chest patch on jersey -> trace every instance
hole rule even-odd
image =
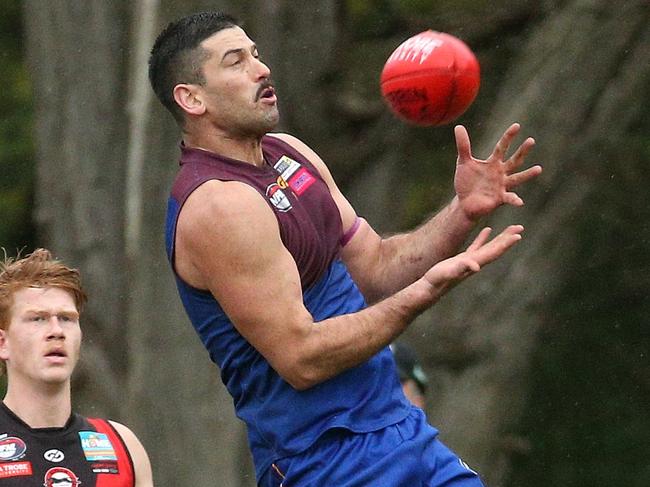
[[[5,463],[0,464],[0,479],[4,478],[8,478],[20,476],[32,476],[32,467],[31,462],[26,461],[22,462]]]
[[[280,175],[283,180],[287,182],[288,185],[296,195],[300,195],[310,187],[316,180],[314,176],[304,167],[298,162],[285,155],[283,155],[273,167]]]
[[[65,459],[65,455],[61,450],[55,449],[50,449],[45,452],[43,456],[45,460],[46,460],[53,463],[59,463]]]
[[[268,186],[266,190],[266,194],[273,206],[282,212],[287,212],[291,210],[292,206],[290,201],[284,192],[281,188],[279,184],[273,183]]]
[[[63,467],[53,467],[46,472],[43,485],[46,487],[78,487],[80,483],[79,479],[73,471]]]
[[[91,466],[93,473],[100,474],[119,474],[119,468],[117,462],[105,461],[95,462]]]
[[[17,437],[9,437],[2,435],[5,437],[0,437],[0,462],[14,461],[25,455],[27,448],[25,442],[21,439]]]
[[[81,444],[86,460],[94,462],[99,461],[117,461],[117,456],[110,440],[106,434],[92,431],[80,431],[79,433]]]

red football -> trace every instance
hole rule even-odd
[[[480,68],[477,58],[469,47],[461,40],[449,34],[428,30],[407,39],[388,57],[381,74],[380,83],[382,95],[395,114],[401,118],[416,125],[429,126],[443,125],[453,121],[466,111],[476,97],[480,84]]]

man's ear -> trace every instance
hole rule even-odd
[[[175,102],[179,105],[184,112],[193,115],[201,115],[205,112],[206,108],[201,96],[197,91],[197,85],[187,84],[179,84],[174,87],[173,93]]]
[[[6,330],[2,329],[0,329],[0,359],[5,360],[7,360],[9,355],[6,337]]]

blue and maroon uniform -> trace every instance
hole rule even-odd
[[[326,432],[349,431],[359,433],[378,431],[406,420],[413,408],[403,395],[392,354],[388,347],[367,361],[307,390],[297,391],[281,378],[262,355],[241,336],[209,291],[193,288],[177,276],[177,284],[181,299],[193,325],[214,362],[220,367],[222,379],[233,398],[236,414],[247,424],[249,441],[259,481],[281,471],[276,464],[279,460],[291,458],[313,446]],[[340,214],[326,184],[315,167],[290,145],[272,136],[266,136],[261,140],[265,164],[261,167],[198,149],[182,147],[181,166],[169,198],[166,228],[166,245],[169,259],[174,268],[174,246],[178,215],[188,196],[205,181],[214,180],[243,182],[255,188],[277,217],[282,242],[294,259],[300,274],[304,304],[316,322],[329,318],[358,311],[366,306],[365,300],[338,256],[343,236]]]
[[[12,412],[4,403],[0,403],[0,486],[5,487],[134,487],[135,483],[133,463],[127,448],[121,437],[109,422],[102,419],[87,418],[73,413],[65,426],[60,428],[31,428]]]

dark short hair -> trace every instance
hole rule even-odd
[[[184,124],[184,113],[174,100],[173,93],[174,88],[178,83],[199,84],[205,83],[202,68],[204,62],[209,57],[209,53],[200,47],[201,43],[215,33],[227,28],[239,26],[239,22],[233,17],[227,14],[219,12],[202,12],[187,16],[172,22],[159,34],[150,53],[149,64],[149,79],[152,87],[157,97],[161,102],[172,114],[179,124]]]

